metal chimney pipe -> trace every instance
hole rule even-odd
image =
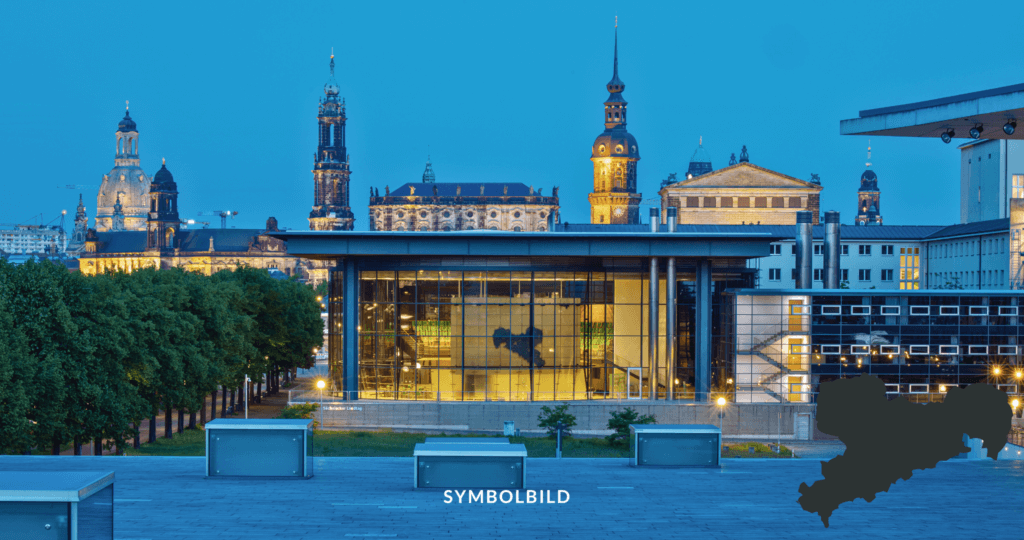
[[[825,215],[824,256],[824,288],[829,289],[838,289],[840,285],[840,233],[839,212],[833,211],[827,211]]]
[[[655,233],[659,232],[660,220],[660,208],[656,207],[651,207],[650,212],[650,232]]]
[[[796,239],[796,268],[797,272],[796,289],[812,289],[812,213],[809,211],[798,211],[796,214],[797,232]]]
[[[667,207],[667,232],[672,233],[676,233],[677,217],[677,208],[673,206]]]

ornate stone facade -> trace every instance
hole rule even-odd
[[[740,163],[690,179],[670,184],[661,189],[662,222],[665,222],[667,207],[677,207],[679,224],[733,224],[792,225],[796,223],[795,213],[802,210],[811,211],[813,223],[819,223],[820,197],[821,186],[766,169],[746,162]]]
[[[311,230],[353,230],[355,220],[349,205],[349,182],[350,174],[349,161],[345,143],[346,116],[344,99],[339,98],[339,87],[334,76],[334,56],[332,53],[330,65],[330,77],[324,88],[325,97],[320,100],[318,118],[318,148],[314,158],[314,204],[308,218]]]
[[[371,189],[369,208],[371,230],[384,231],[453,231],[483,229],[510,231],[548,231],[550,220],[558,222],[558,188],[554,187],[552,196],[543,196],[541,190],[519,183],[441,183],[425,182],[404,184],[392,192],[386,186],[384,196]]]
[[[591,160],[594,168],[594,190],[588,197],[591,208],[591,223],[640,224],[639,208],[641,194],[637,193],[637,163],[640,158],[636,140],[626,129],[627,103],[622,96],[625,85],[618,77],[617,62],[617,31],[616,27],[613,75],[612,79],[606,86],[609,96],[604,105],[605,131],[598,136],[593,144]]]
[[[149,191],[151,180],[140,167],[138,148],[139,136],[136,125],[126,107],[126,112],[115,133],[116,145],[115,166],[108,174],[104,175],[97,198],[96,219],[96,230],[102,232],[110,230],[113,225],[114,208],[119,198],[122,206],[125,230],[136,231],[146,231],[149,206]]]

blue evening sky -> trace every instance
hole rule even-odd
[[[1020,1],[974,6],[960,2],[609,2],[346,2],[56,3],[9,1],[0,6],[0,222],[24,222],[41,213],[48,222],[66,208],[72,219],[79,192],[55,187],[81,183],[91,218],[102,176],[114,166],[115,130],[127,99],[139,128],[142,166],[152,176],[164,157],[177,182],[182,219],[210,210],[238,210],[233,226],[260,227],[273,214],[283,227],[305,229],[313,198],[312,173],[317,111],[333,46],[341,91],[347,102],[352,202],[357,230],[367,230],[368,189],[419,181],[429,149],[439,182],[517,182],[560,191],[563,222],[588,222],[592,172],[590,145],[602,129],[602,104],[612,69],[613,19],[618,14],[620,74],[630,108],[628,128],[640,146],[638,185],[645,198],[655,196],[661,179],[675,171],[682,177],[700,136],[717,169],[746,144],[753,163],[805,180],[817,172],[823,181],[822,210],[840,210],[843,223],[852,223],[868,138],[839,136],[839,120],[857,116],[858,111],[1020,83],[1019,36],[1013,25],[1024,12]],[[959,162],[957,147],[934,139],[874,138],[872,159],[882,193],[881,211],[887,224],[946,224],[958,222]]]

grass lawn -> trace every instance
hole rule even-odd
[[[426,436],[439,436],[413,433],[350,431],[316,431],[314,437],[314,457],[411,457],[415,444],[423,442]],[[173,439],[159,439],[154,443],[143,444],[140,450],[127,449],[128,455],[173,456],[205,456],[205,431],[198,429],[175,435]],[[604,438],[568,438],[563,441],[563,458],[625,458],[629,456],[628,448],[609,445]],[[762,443],[731,443],[723,446],[722,458],[778,457],[793,457],[789,449],[783,447],[779,455]],[[535,437],[509,437],[512,443],[525,444],[529,457],[555,457],[555,443],[553,439]],[[450,435],[471,442],[474,438],[487,437],[479,435]],[[749,452],[750,445],[756,449],[754,453]]]

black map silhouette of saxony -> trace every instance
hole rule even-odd
[[[841,379],[821,384],[817,407],[818,427],[820,431],[837,436],[846,446],[845,453],[821,465],[823,479],[811,484],[801,483],[799,503],[807,512],[818,513],[825,527],[829,527],[829,518],[841,503],[861,498],[870,503],[879,492],[886,492],[898,479],[909,480],[914,470],[934,468],[938,462],[953,458],[969,450],[963,444],[963,434],[983,440],[989,458],[996,459],[1000,450],[1006,443],[1011,424],[1012,410],[1004,393],[987,384],[974,384],[964,389],[951,387],[942,403],[914,404],[901,397],[887,400],[884,382],[875,376],[861,375],[854,378]]]

